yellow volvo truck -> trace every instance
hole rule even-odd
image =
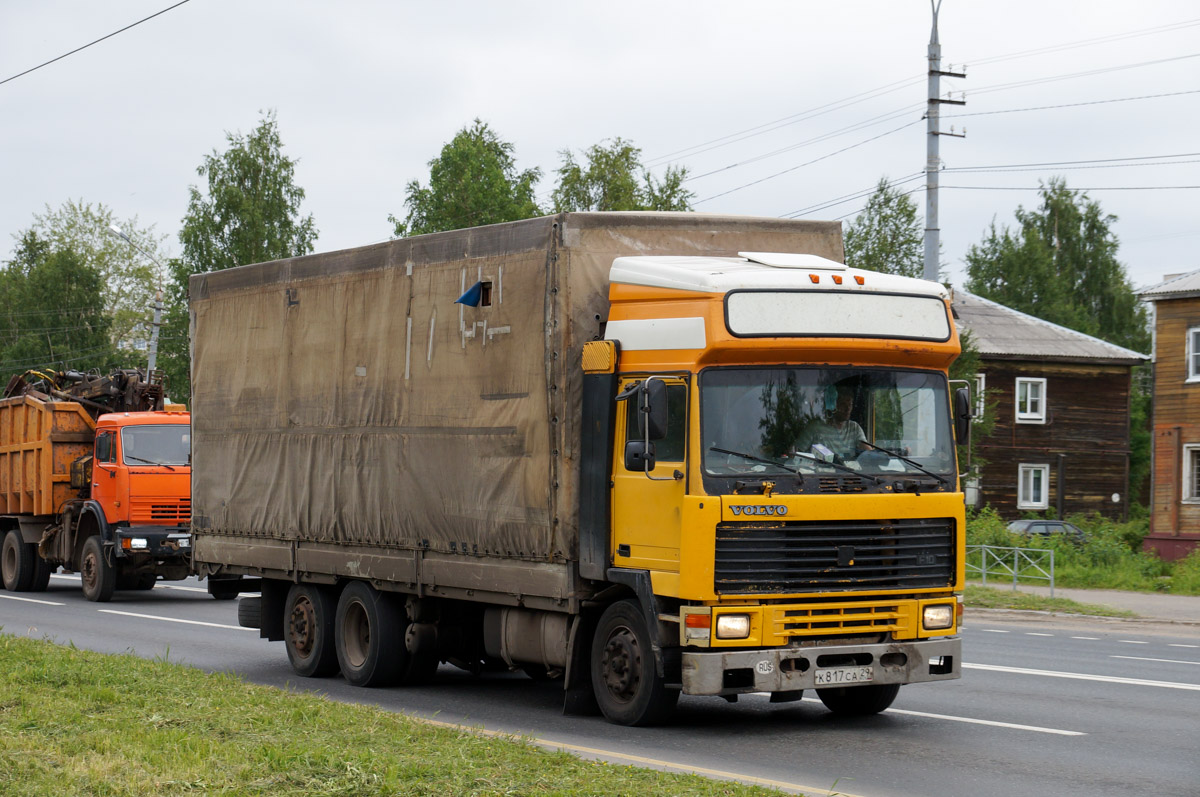
[[[192,277],[193,409],[193,527],[196,567],[202,575],[243,575],[242,589],[262,589],[239,604],[239,620],[284,643],[294,670],[306,676],[336,675],[361,686],[420,683],[446,662],[474,671],[501,665],[563,680],[568,712],[599,710],[612,722],[639,726],[664,719],[681,693],[724,697],[767,691],[775,703],[796,700],[809,688],[835,713],[869,714],[888,708],[902,684],[959,678],[964,505],[955,453],[970,423],[967,395],[950,389],[947,368],[960,351],[946,290],[934,283],[859,270],[842,265],[840,224],[686,214],[569,214],[422,237]]]

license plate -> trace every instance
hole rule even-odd
[[[849,667],[841,668],[819,669],[815,671],[815,684],[819,686],[838,685],[869,682],[873,680],[873,670],[868,667]]]

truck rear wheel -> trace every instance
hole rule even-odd
[[[890,706],[898,694],[900,684],[874,684],[860,686],[817,689],[817,696],[828,709],[836,714],[848,716],[863,716],[880,713]]]
[[[30,591],[33,585],[38,557],[32,546],[25,543],[19,531],[11,529],[4,537],[0,554],[0,571],[5,589],[20,592]]]
[[[80,570],[83,592],[88,601],[105,602],[110,600],[116,585],[117,576],[114,568],[105,558],[100,537],[93,535],[86,540],[80,562]]]
[[[605,717],[613,723],[630,726],[649,725],[662,721],[675,707],[680,690],[667,688],[662,678],[658,676],[649,632],[640,607],[635,600],[625,600],[609,606],[601,617],[593,638],[591,654],[591,678],[596,699]]]
[[[295,672],[303,677],[324,677],[337,673],[338,663],[334,642],[336,602],[327,589],[314,585],[296,584],[291,586],[286,599],[284,622],[286,647],[289,660]]]
[[[403,608],[390,596],[382,593],[364,582],[354,581],[347,585],[339,599],[336,612],[335,633],[337,659],[346,681],[357,686],[384,686],[395,682],[407,667],[407,652],[405,644],[406,618]]]

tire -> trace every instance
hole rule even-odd
[[[261,610],[262,600],[260,596],[241,597],[238,602],[238,623],[240,627],[250,628],[254,629],[261,630]]]
[[[385,595],[364,582],[355,581],[348,584],[341,594],[337,607],[335,629],[337,660],[347,682],[356,686],[384,686],[395,683],[407,668],[408,658],[405,643],[406,618],[403,608],[391,596]]]
[[[336,603],[327,589],[315,585],[295,584],[290,587],[285,603],[283,624],[285,643],[289,660],[294,671],[303,677],[324,677],[336,674],[338,663],[334,640]]]
[[[43,560],[36,552],[36,546],[31,546],[36,563],[35,568],[35,573],[30,586],[30,591],[37,592],[42,592],[46,590],[49,583],[50,577],[58,567]]]
[[[106,602],[110,600],[116,585],[117,577],[115,569],[105,558],[101,541],[99,536],[93,535],[85,541],[79,567],[84,595],[91,602]]]
[[[10,530],[4,537],[0,549],[0,572],[5,589],[18,592],[29,592],[34,581],[37,556],[32,546],[26,544],[18,530]]]
[[[900,684],[876,684],[859,686],[818,689],[816,694],[828,710],[836,714],[846,716],[865,716],[879,713],[889,708],[898,694]]]
[[[591,652],[591,680],[597,701],[604,716],[613,723],[628,726],[652,725],[662,721],[672,712],[678,699],[679,689],[668,689],[657,674],[650,636],[639,604],[631,599],[609,605],[601,617],[594,634]]]

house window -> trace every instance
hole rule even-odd
[[[1049,465],[1043,464],[1020,464],[1019,469],[1017,508],[1031,510],[1044,509],[1048,508],[1048,487]]]
[[[1046,378],[1016,378],[1016,423],[1045,423],[1046,413]]]
[[[985,396],[986,374],[978,372],[975,376],[975,391],[974,422],[981,422],[985,413]]]
[[[1187,381],[1191,382],[1196,381],[1200,381],[1200,327],[1194,327],[1189,329],[1187,333],[1186,344]]]
[[[1200,503],[1200,444],[1183,445],[1183,476],[1184,490],[1183,501]]]

